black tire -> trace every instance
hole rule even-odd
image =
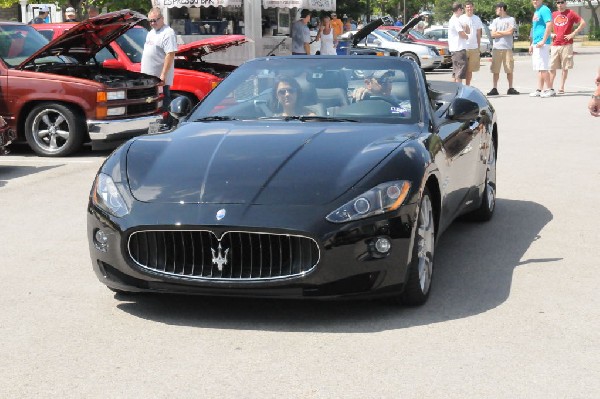
[[[427,300],[430,292],[433,273],[433,269],[435,242],[435,220],[433,207],[428,189],[425,189],[419,206],[417,222],[413,244],[412,258],[405,287],[400,297],[401,303],[412,306],[424,304]]]
[[[87,136],[87,128],[83,118],[77,115],[73,108],[66,105],[50,103],[49,102],[39,104],[32,109],[26,119],[25,124],[25,136],[29,145],[38,155],[50,157],[60,157],[69,155],[79,150]]]
[[[171,94],[171,101],[178,97],[186,97],[190,102],[192,108],[199,102],[196,96],[190,93],[182,92],[178,92],[172,91]]]
[[[402,53],[400,56],[400,58],[408,59],[414,62],[418,65],[420,66],[420,61],[419,57],[416,54],[408,52],[406,53]]]
[[[487,163],[487,168],[485,180],[485,187],[482,195],[480,207],[476,210],[468,215],[470,220],[480,222],[485,222],[490,220],[494,214],[496,201],[496,182],[490,180],[491,168],[496,168],[496,153],[494,143],[495,142],[491,141],[490,156]]]

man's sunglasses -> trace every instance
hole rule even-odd
[[[154,23],[158,21],[163,18],[162,16],[154,19],[151,19],[147,20],[151,23]]]

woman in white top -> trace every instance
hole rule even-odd
[[[334,34],[333,28],[331,26],[331,22],[330,17],[326,16],[322,18],[322,24],[317,35],[316,40],[320,40],[320,55],[337,55],[336,49],[337,43],[337,39]]]

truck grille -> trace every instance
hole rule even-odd
[[[151,87],[136,89],[131,89],[127,90],[127,99],[141,99],[151,97],[156,97],[158,94],[158,90],[156,86],[155,87]]]
[[[302,275],[315,267],[319,260],[319,248],[315,241],[307,237],[290,235],[249,232],[226,232],[219,240],[212,231],[145,231],[135,232],[129,237],[128,244],[129,255],[134,262],[145,269],[170,276],[200,279],[227,280],[249,280],[272,279]]]
[[[145,103],[131,104],[127,105],[127,113],[130,117],[131,116],[138,114],[143,114],[150,113],[156,111],[157,107],[157,105],[156,101],[154,101],[150,103]]]

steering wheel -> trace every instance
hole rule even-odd
[[[380,96],[376,96],[370,95],[370,96],[363,98],[362,101],[376,101],[378,100],[386,102],[390,104],[395,107],[399,106],[398,105],[398,103],[392,99],[386,97]]]

